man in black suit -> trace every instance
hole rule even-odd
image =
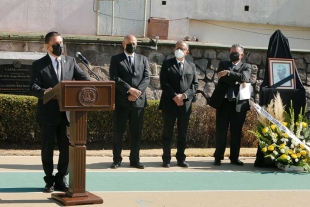
[[[135,51],[137,44],[137,40],[135,36],[131,35],[127,35],[122,43],[124,50],[124,52],[112,57],[109,70],[110,74],[110,80],[114,80],[116,85],[115,98],[115,108],[113,116],[113,163],[111,164],[111,168],[118,168],[121,164],[122,158],[121,153],[123,136],[126,129],[127,120],[129,120],[130,133],[131,137],[130,158],[130,166],[142,169],[145,167],[140,163],[140,159],[139,155],[143,121],[144,108],[147,104],[145,91],[150,81],[149,72],[149,62],[145,56],[135,53]]]
[[[68,185],[65,177],[68,173],[69,153],[69,138],[66,132],[66,128],[69,124],[66,113],[60,111],[57,99],[53,99],[47,103],[43,105],[43,97],[45,93],[49,91],[62,80],[90,80],[80,68],[73,57],[62,55],[63,49],[63,40],[60,34],[56,32],[50,32],[45,37],[45,46],[48,52],[48,54],[42,58],[33,62],[30,88],[33,95],[38,98],[37,111],[36,119],[40,126],[42,139],[41,152],[41,156],[43,167],[45,174],[44,178],[46,185],[44,189],[45,192],[51,192],[55,190],[66,191],[68,190]],[[59,152],[59,158],[57,167],[58,171],[54,177],[53,172],[53,154],[55,138],[56,136]]]
[[[160,100],[159,109],[162,110],[163,122],[163,130],[162,134],[163,148],[163,153],[162,158],[163,162],[162,167],[170,167],[171,153],[171,143],[175,121],[177,120],[178,135],[177,138],[177,154],[176,152],[177,165],[181,167],[187,167],[190,165],[185,161],[186,157],[185,153],[187,132],[192,105],[192,100],[198,87],[198,83],[196,73],[196,68],[194,63],[188,61],[184,58],[189,52],[189,45],[184,41],[178,41],[174,49],[175,57],[164,61],[160,73],[160,82],[162,90],[162,95]]]
[[[228,126],[230,125],[231,142],[230,143],[230,157],[231,163],[241,166],[244,164],[239,159],[240,146],[242,129],[246,116],[247,111],[250,109],[249,100],[239,100],[239,91],[240,85],[245,88],[245,84],[250,82],[251,69],[250,64],[242,63],[241,60],[244,55],[244,48],[238,44],[233,44],[230,50],[230,61],[220,61],[217,72],[219,80],[217,85],[210,99],[209,105],[216,109],[216,149],[214,155],[215,158],[214,165],[219,166],[224,158],[224,154],[226,145]]]

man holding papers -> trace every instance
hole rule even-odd
[[[224,154],[226,146],[228,126],[230,126],[231,141],[230,144],[230,158],[231,164],[242,166],[244,164],[239,159],[240,145],[242,129],[247,112],[250,108],[249,102],[250,88],[251,88],[249,84],[251,72],[251,66],[248,64],[240,62],[244,54],[244,48],[238,44],[233,44],[230,50],[230,61],[220,61],[217,72],[219,81],[211,97],[209,104],[212,107],[216,109],[216,149],[214,155],[215,158],[214,165],[219,166],[224,158]]]

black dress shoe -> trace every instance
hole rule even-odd
[[[189,164],[185,161],[178,161],[177,164],[177,166],[187,168],[189,167]]]
[[[221,160],[219,159],[215,159],[213,165],[218,166],[222,165],[221,164]]]
[[[115,169],[121,166],[121,162],[115,161],[111,164],[110,168]]]
[[[46,184],[46,186],[44,188],[44,192],[49,193],[50,193],[54,191],[54,186],[50,184]]]
[[[135,163],[130,163],[130,166],[133,167],[140,169],[144,169],[145,168],[144,165],[143,165],[139,162],[133,162]]]
[[[162,165],[162,167],[169,168],[170,168],[170,162],[164,161]]]
[[[243,166],[245,164],[243,162],[238,159],[236,160],[231,160],[231,164],[234,164],[239,166]]]
[[[63,183],[59,184],[56,183],[54,187],[56,189],[54,190],[66,192],[69,190],[69,187],[67,183]]]

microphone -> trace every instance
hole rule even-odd
[[[81,61],[82,62],[88,65],[89,65],[89,63],[85,57],[83,56],[82,55],[80,52],[78,52],[76,53],[76,57],[78,57]]]
[[[76,58],[77,56],[80,60],[86,67],[91,74],[95,76],[98,81],[100,81],[100,77],[89,68],[89,63],[85,57],[83,56],[82,55],[80,52],[77,52],[76,54]]]

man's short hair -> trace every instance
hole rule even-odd
[[[189,46],[187,42],[182,40],[178,40],[180,41],[177,41],[175,45],[180,44],[178,43],[183,44],[185,44],[187,48],[187,50],[189,50]]]
[[[62,35],[57,32],[53,32],[55,31],[51,32],[50,32],[46,34],[45,39],[45,44],[48,44],[49,43],[51,38],[54,36],[60,36]]]
[[[244,47],[242,45],[238,44],[234,44],[230,47],[232,48],[230,49],[240,47],[243,52],[244,52]]]

